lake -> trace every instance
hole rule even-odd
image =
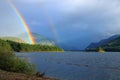
[[[107,52],[103,53],[91,52],[37,52],[39,53],[35,52],[37,53],[17,53],[17,56],[26,58],[35,65],[37,70],[41,72],[45,72],[45,76],[50,77],[59,78],[57,79],[64,80],[120,80],[120,53],[118,52]]]

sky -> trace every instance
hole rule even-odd
[[[9,0],[13,2],[16,7],[19,11],[21,13],[32,32],[35,32],[45,36],[46,37],[54,40],[62,46],[68,48],[84,49],[86,47],[92,42],[97,42],[101,40],[109,37],[113,35],[120,34],[120,1],[118,0]],[[0,29],[0,36],[7,35],[17,35],[25,31],[15,13],[11,7],[10,6],[7,0],[0,0]]]

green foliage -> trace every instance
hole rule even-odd
[[[22,60],[18,58],[17,59],[13,53],[0,52],[0,69],[13,72],[21,73],[30,74],[34,74],[35,72],[34,66],[26,61],[24,60]]]
[[[22,60],[16,57],[14,53],[13,54],[12,50],[10,46],[6,41],[0,40],[0,69],[8,71],[21,73],[30,74],[35,74],[35,70],[34,66],[30,63],[29,64],[26,60]]]
[[[6,42],[6,41],[0,40],[0,51],[3,52],[1,51],[7,52],[12,50],[11,46]]]
[[[60,48],[55,46],[43,45],[38,44],[34,45],[27,44],[14,42],[12,41],[7,41],[5,42],[9,43],[12,48],[15,52],[33,52],[46,51],[64,51]]]
[[[120,52],[120,37],[116,38],[118,39],[113,40],[108,43],[105,44],[105,45],[94,48],[89,48],[85,50],[88,51],[97,51],[99,48],[100,47],[106,51],[110,52],[108,51],[112,52],[110,51],[115,52]]]
[[[18,52],[31,52],[46,51],[63,51],[63,50],[59,48],[54,46],[38,45],[32,45],[28,44],[20,43],[15,42],[6,40],[7,41],[1,40],[0,41],[0,69],[8,71],[21,73],[30,74],[35,74],[35,70],[34,66],[30,63],[27,62],[29,61],[18,59],[20,58],[17,58],[13,52],[13,51]]]
[[[21,43],[25,43],[26,42],[20,39],[21,38],[13,37],[0,37],[1,40],[3,40],[7,41],[8,40]]]

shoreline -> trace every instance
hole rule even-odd
[[[21,73],[7,72],[9,71],[0,70],[0,80],[60,80],[58,79],[46,77],[38,77],[33,75],[29,75]]]
[[[54,52],[52,53],[59,52],[67,52],[65,51],[39,51],[37,52],[13,52],[16,53],[33,53],[44,52],[48,52],[46,53],[50,52]]]

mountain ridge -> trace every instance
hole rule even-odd
[[[105,50],[105,51],[113,51],[113,52],[117,52],[118,51],[118,52],[120,51],[120,35],[115,36],[117,35],[108,38],[108,39],[106,39],[107,41],[106,43],[104,43],[105,44],[99,45],[100,43],[98,42],[98,43],[96,43],[97,46],[95,46],[93,45],[92,47],[89,46],[89,47],[86,48],[86,51],[98,51],[99,50],[99,48],[102,48],[103,50]],[[103,40],[104,41],[104,40]],[[98,44],[98,45],[97,44]]]
[[[120,37],[120,35],[114,35],[108,38],[104,39],[103,39],[98,42],[94,42],[87,46],[89,47],[86,48],[94,48],[99,47],[104,45],[117,38]]]
[[[54,41],[51,40],[37,33],[31,32],[33,37],[34,37],[35,41],[35,44],[48,45],[53,45],[51,46],[55,45]],[[29,41],[28,38],[29,37],[27,33],[23,33],[19,35],[18,36],[18,37],[27,42]]]

